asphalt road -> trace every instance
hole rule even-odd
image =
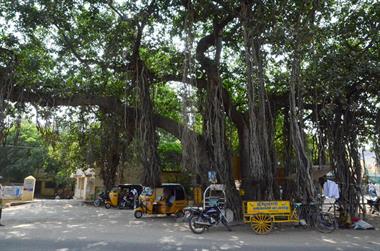
[[[51,250],[60,251],[89,250],[135,250],[139,251],[164,250],[180,251],[185,250],[200,251],[223,250],[279,250],[283,251],[306,250],[311,251],[318,250],[325,251],[332,250],[337,251],[350,250],[354,251],[363,250],[375,250],[380,251],[380,231],[376,230],[361,231],[347,230],[338,230],[331,234],[323,234],[310,230],[305,230],[288,226],[281,226],[268,235],[262,236],[255,235],[247,225],[232,226],[233,232],[227,232],[222,226],[213,228],[201,235],[196,235],[191,232],[186,224],[171,217],[145,217],[138,220],[133,218],[133,211],[113,209],[95,208],[72,200],[44,200],[30,204],[13,207],[3,210],[3,222],[7,227],[0,227],[0,251],[14,251],[18,250],[37,251]]]

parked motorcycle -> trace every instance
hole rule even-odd
[[[121,199],[121,200],[119,204],[119,209],[126,209],[126,208],[130,209],[134,209],[134,198],[133,194],[127,194],[129,195],[124,195]]]
[[[105,204],[105,201],[108,200],[108,193],[104,192],[102,192],[97,196],[97,200],[96,198],[93,203],[95,207],[98,207],[102,205],[103,204]]]
[[[226,227],[229,232],[232,229],[228,226],[228,222],[220,207],[218,206],[214,206],[204,209],[204,210],[200,208],[192,208],[187,211],[191,215],[189,221],[189,226],[192,232],[196,234],[200,234],[202,233],[209,228],[218,224],[221,223]],[[186,210],[185,213],[186,215]]]
[[[198,215],[201,210],[202,212],[202,207],[187,207],[183,209],[183,216],[184,214],[183,221],[185,222],[189,222],[191,218],[195,215]]]
[[[370,207],[370,211],[372,214],[379,213],[380,213],[380,197],[375,198],[367,199],[367,203]]]

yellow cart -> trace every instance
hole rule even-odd
[[[336,229],[337,224],[334,216],[327,212],[323,212],[321,211],[318,203],[310,203],[306,205],[299,203],[294,203],[294,208],[292,209],[290,201],[249,201],[243,203],[244,217],[244,222],[250,224],[252,229],[258,234],[268,234],[272,229],[274,223],[300,223],[300,215],[306,216],[306,218],[302,220],[304,225],[314,228],[318,231],[324,233],[330,233]]]
[[[299,223],[299,217],[297,211],[291,209],[290,201],[247,201],[243,203],[244,217],[244,223],[250,224],[252,229],[258,234],[265,234],[269,233],[272,229],[274,223]]]

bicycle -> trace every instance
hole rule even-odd
[[[321,204],[317,202],[312,202],[308,204],[296,203],[295,204],[295,209],[293,210],[299,210],[298,214],[298,218],[300,221],[304,220],[306,224],[306,226],[308,226],[315,229],[320,232],[325,233],[329,233],[333,232],[336,228],[336,221],[334,216],[327,212],[323,212],[321,209]]]

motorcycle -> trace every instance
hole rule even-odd
[[[211,227],[217,225],[221,223],[225,226],[228,231],[231,231],[231,229],[228,225],[228,223],[227,219],[219,206],[213,206],[205,209],[195,208],[193,208],[187,211],[191,214],[189,221],[189,226],[192,232],[196,234],[200,234],[207,230]]]
[[[105,204],[105,201],[108,200],[108,196],[106,192],[101,192],[97,197],[96,201],[95,199],[93,203],[95,207],[98,207],[102,205],[103,204]]]
[[[121,200],[119,204],[119,209],[123,209],[127,208],[130,209],[134,209],[134,196],[130,194],[131,195],[124,195],[121,199]]]
[[[189,222],[190,220],[193,216],[194,215],[198,215],[199,213],[202,209],[201,207],[187,207],[183,209],[183,216],[184,214],[183,221],[185,222]]]
[[[380,213],[380,197],[375,198],[367,199],[367,203],[370,207],[370,212],[373,213],[371,214]]]

